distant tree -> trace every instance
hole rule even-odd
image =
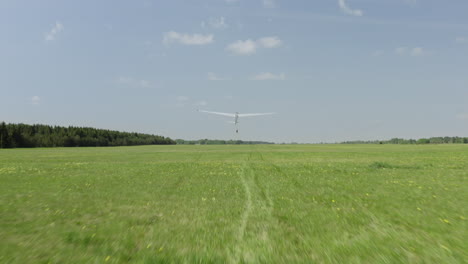
[[[467,144],[468,142],[468,138],[456,137],[432,137],[432,138],[425,139],[427,138],[422,138],[417,140],[413,139],[409,139],[393,138],[389,140],[385,141],[350,141],[342,142],[342,144],[451,144],[455,143],[462,144]]]
[[[415,142],[418,144],[429,144],[430,142],[430,140],[428,139],[423,138],[418,140]]]
[[[9,137],[7,128],[5,122],[2,122],[0,125],[0,148],[5,148],[9,147]]]

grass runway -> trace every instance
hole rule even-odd
[[[330,263],[468,263],[468,228],[466,222],[468,203],[468,145],[257,145],[253,146],[159,146],[92,148],[0,149],[0,263]]]

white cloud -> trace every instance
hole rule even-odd
[[[189,100],[190,98],[186,96],[178,96],[177,99],[177,101],[181,102],[185,102]]]
[[[457,43],[468,43],[468,37],[457,37],[456,40]]]
[[[228,45],[226,49],[231,52],[238,55],[250,55],[256,53],[257,49],[260,48],[274,48],[279,47],[282,43],[282,42],[279,38],[275,36],[276,37],[267,37],[261,38],[255,41],[254,41],[250,39],[244,41],[240,40]]]
[[[228,78],[217,76],[216,74],[212,72],[208,72],[207,77],[208,80],[213,81],[228,80]]]
[[[120,76],[122,77],[117,78],[116,82],[120,84],[127,84],[132,82],[133,80],[133,79],[128,77],[124,77]]]
[[[249,39],[244,41],[239,40],[233,43],[228,45],[226,49],[231,52],[240,55],[249,55],[255,53],[257,48],[257,44],[256,42]]]
[[[140,80],[138,83],[140,87],[146,88],[150,87],[150,85],[149,81],[145,80]]]
[[[278,37],[265,37],[257,40],[257,43],[262,46],[266,48],[274,48],[279,46],[283,43],[282,42]]]
[[[421,47],[416,47],[412,48],[404,47],[400,47],[396,49],[395,48],[395,53],[399,55],[407,55],[414,56],[414,57],[426,55],[428,53]]]
[[[349,7],[347,5],[345,1],[346,0],[338,0],[338,3],[340,8],[344,13],[355,16],[363,16],[363,11],[358,9],[352,9]]]
[[[285,80],[286,78],[285,74],[283,73],[275,75],[275,74],[269,72],[266,72],[255,75],[250,79],[254,80]]]
[[[45,34],[45,41],[51,41],[55,39],[56,35],[64,30],[64,26],[61,23],[57,21],[53,27],[49,32]]]
[[[148,88],[152,86],[151,85],[149,81],[142,79],[140,80],[134,79],[130,77],[121,76],[116,79],[116,83],[123,85],[134,87],[144,88]]]
[[[395,53],[400,55],[405,54],[408,50],[408,48],[406,47],[398,47],[400,48],[396,48]]]
[[[276,3],[275,0],[262,0],[263,6],[267,8],[274,8],[276,7]]]
[[[464,120],[468,120],[468,113],[462,113],[460,114],[459,114],[455,117],[458,119]]]
[[[190,35],[188,34],[180,33],[173,31],[169,31],[171,32],[166,32],[163,37],[163,41],[165,44],[169,44],[174,42],[186,45],[204,45],[212,43],[214,40],[214,36],[211,34],[207,35],[195,34]]]
[[[224,17],[221,17],[217,18],[210,18],[207,23],[203,22],[201,24],[202,27],[206,27],[208,25],[212,28],[221,30],[224,29],[228,28],[230,26],[226,23],[226,19]]]
[[[385,54],[386,53],[382,50],[377,50],[373,52],[372,55],[372,56],[377,57],[379,57]]]
[[[183,107],[187,104],[190,99],[189,97],[185,96],[179,96],[176,98],[176,102],[175,106],[178,107]]]
[[[178,96],[175,98],[175,102],[173,106],[180,108],[182,108],[188,106],[204,106],[208,105],[207,101],[203,100],[197,101],[191,100],[191,98],[187,96],[181,95],[182,96]]]
[[[416,5],[418,1],[419,0],[404,0],[405,3],[411,5]]]
[[[39,105],[39,104],[41,100],[42,99],[38,96],[33,96],[31,99],[31,103],[34,105]]]
[[[196,106],[205,106],[209,104],[205,101],[203,100],[201,101],[199,101],[194,104]]]
[[[414,47],[416,48],[411,49],[410,55],[413,56],[420,56],[424,55],[424,51],[423,48],[419,47]]]

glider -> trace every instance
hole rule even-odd
[[[237,112],[235,113],[230,113],[216,112],[201,110],[197,110],[200,112],[218,115],[234,118],[234,121],[231,123],[234,123],[237,127],[237,125],[239,122],[239,118],[242,117],[249,117],[258,116],[271,115],[276,113],[251,113],[241,114]],[[236,133],[238,133],[238,129],[236,128]]]

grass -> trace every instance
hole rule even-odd
[[[394,145],[279,145],[275,146],[160,146],[97,148],[18,149],[0,151],[0,263],[299,263],[468,263],[468,232],[466,222],[468,203],[468,145],[426,145],[422,146]]]

